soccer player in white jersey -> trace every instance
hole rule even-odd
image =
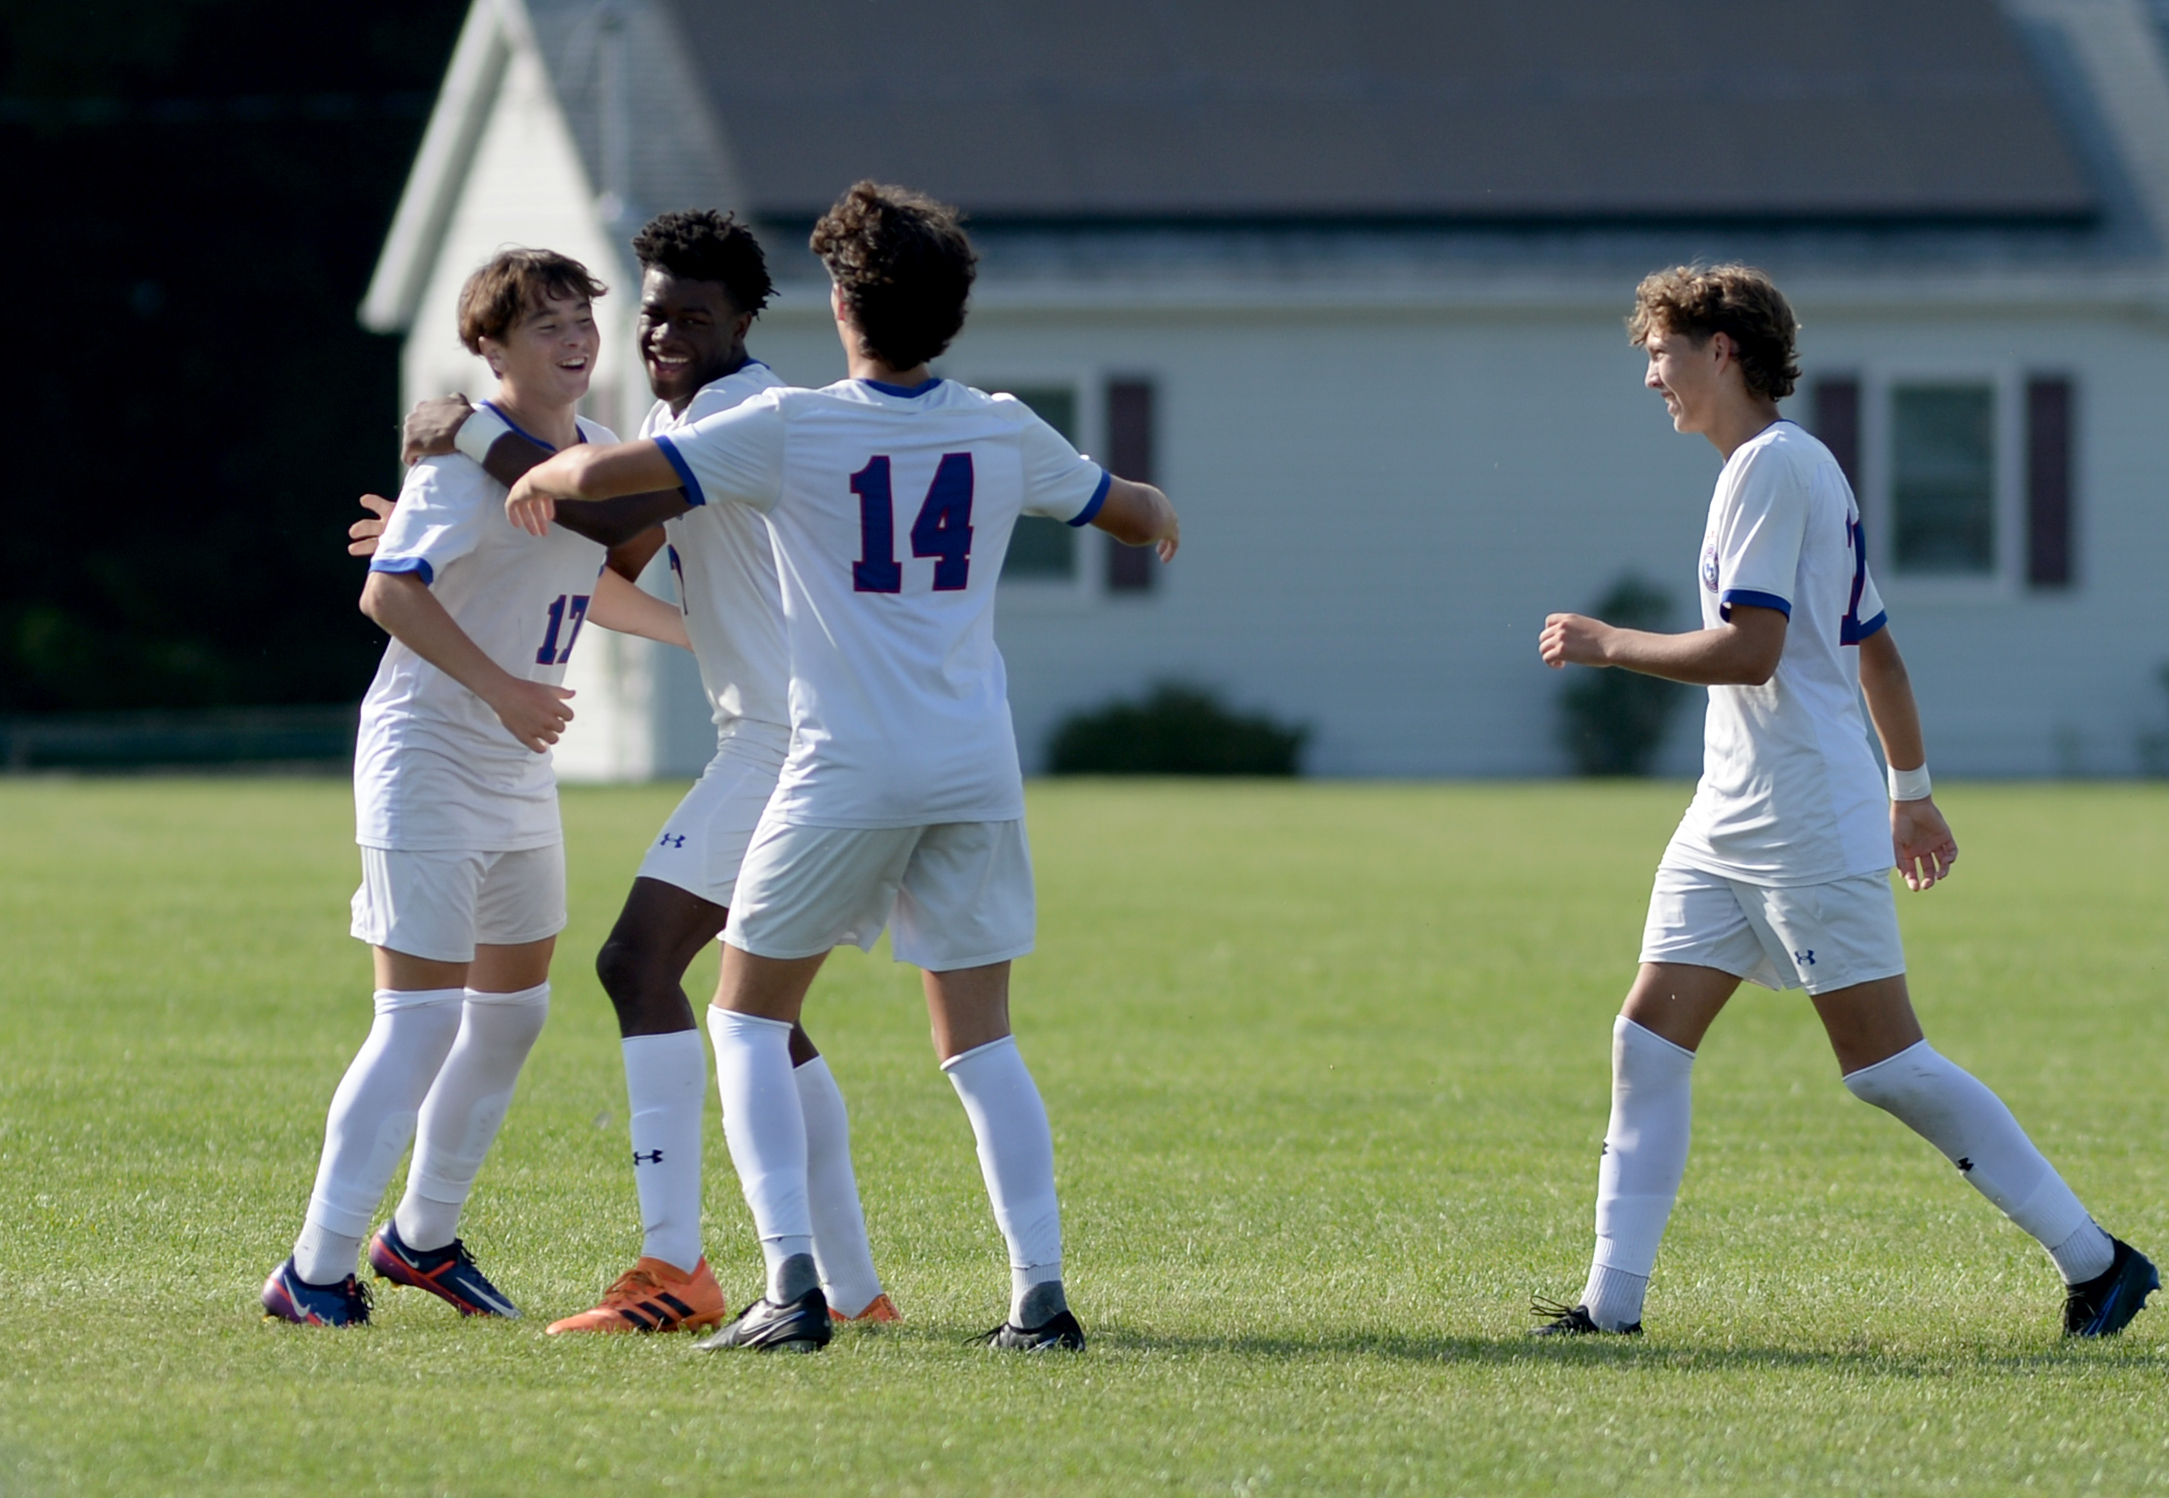
[[[631,1123],[631,1152],[644,1232],[641,1256],[593,1309],[552,1323],[550,1333],[710,1328],[728,1312],[700,1242],[706,1056],[682,981],[691,960],[723,931],[744,852],[778,778],[789,742],[788,661],[774,552],[764,519],[741,505],[688,506],[672,487],[651,524],[639,500],[587,525],[586,535],[612,546],[610,565],[635,578],[665,544],[718,733],[717,753],[651,845],[596,966],[619,1017]],[[641,426],[643,438],[691,424],[784,383],[746,350],[746,335],[773,292],[762,249],[746,227],[711,209],[658,214],[631,243],[643,271],[638,343],[656,402]],[[791,1034],[792,1073],[805,1119],[814,1256],[831,1313],[837,1320],[879,1323],[900,1319],[873,1265],[851,1159],[848,1114],[835,1078],[801,1026]],[[450,396],[422,403],[407,421],[406,451],[413,456],[459,448],[508,485],[550,454],[485,409]]]
[[[827,1342],[829,1320],[811,1253],[804,1123],[789,1080],[788,1031],[827,952],[844,941],[867,947],[891,924],[896,957],[922,967],[937,1054],[965,1107],[1012,1272],[1010,1311],[988,1344],[1027,1350],[1084,1346],[1063,1287],[1059,1212],[1047,1115],[1009,1029],[1009,966],[1033,946],[1034,907],[1019,768],[991,617],[1000,562],[1019,514],[1043,514],[1174,555],[1177,517],[1159,490],[1108,476],[1020,403],[935,378],[927,367],[960,330],[977,259],[952,210],[911,191],[860,182],[822,218],[810,242],[833,278],[832,307],[851,378],[821,390],[771,390],[692,426],[578,459],[564,452],[527,474],[507,500],[514,521],[535,530],[584,501],[681,485],[694,505],[740,504],[766,516],[775,536],[790,657],[791,752],[740,873],[711,1023],[727,1139],[769,1266],[766,1294],[702,1347],[811,1349]]]
[[[2101,1230],[1995,1094],[1928,1044],[1910,1004],[1889,873],[1894,860],[1910,889],[1926,890],[1952,871],[1957,845],[1930,793],[1923,734],[1910,683],[1863,556],[1859,507],[1830,451],[1777,410],[1797,380],[1792,309],[1765,274],[1745,266],[1660,271],[1640,283],[1629,331],[1648,356],[1646,386],[1661,394],[1677,431],[1704,435],[1723,457],[1698,562],[1703,628],[1676,636],[1629,630],[1570,613],[1548,616],[1539,647],[1546,664],[1622,668],[1709,687],[1703,777],[1657,871],[1637,976],[1614,1027],[1612,1108],[1599,1173],[1594,1261],[1578,1305],[1537,1302],[1543,1334],[1638,1333],[1645,1293],[1689,1153],[1691,1064],[1705,1032],[1743,979],[1777,990],[1804,986],[1825,1026],[1847,1088],[1927,1138],[1978,1190],[2046,1248],[2066,1283],[2065,1335],[2112,1336],[2135,1316],[2160,1280],[2145,1256]],[[1856,686],[1886,754],[1888,800],[1856,707]]]
[[[602,547],[565,531],[538,538],[511,533],[500,518],[505,489],[468,458],[453,456],[415,464],[372,561],[361,609],[393,637],[363,705],[354,774],[363,881],[353,900],[352,934],[373,948],[375,1022],[332,1100],[317,1177],[294,1253],[264,1284],[266,1314],[302,1324],[347,1325],[367,1320],[368,1300],[355,1274],[368,1223],[410,1138],[416,1145],[403,1200],[368,1245],[378,1276],[431,1291],[466,1314],[516,1316],[519,1312],[476,1266],[456,1233],[461,1211],[548,1010],[550,952],[566,918],[562,840],[549,750],[572,716],[562,672],[586,620],[687,645],[677,613],[604,569]],[[499,377],[495,405],[505,419],[552,446],[616,441],[608,429],[576,419],[573,407],[588,387],[599,341],[590,301],[604,291],[578,262],[544,250],[503,252],[467,280],[458,303],[459,336]]]

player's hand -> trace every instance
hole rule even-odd
[[[361,505],[372,512],[372,518],[357,521],[349,527],[350,544],[347,549],[350,555],[365,557],[373,555],[397,502],[374,494],[365,494],[358,499]]]
[[[1539,643],[1540,655],[1547,666],[1558,669],[1570,664],[1600,666],[1608,665],[1605,644],[1613,628],[1599,620],[1575,614],[1553,614],[1547,616]]]
[[[1931,797],[1907,801],[1895,801],[1890,805],[1895,861],[1909,889],[1919,892],[1930,888],[1949,876],[1958,855],[1954,835]]]
[[[401,458],[403,463],[410,465],[425,456],[445,455],[454,452],[457,431],[474,410],[463,393],[452,394],[420,400],[406,417],[403,425]]]
[[[554,498],[532,486],[532,471],[522,476],[509,492],[505,505],[508,520],[516,527],[536,537],[546,536],[554,516]]]
[[[1163,499],[1164,522],[1161,528],[1161,533],[1152,544],[1160,562],[1164,564],[1171,561],[1179,549],[1181,537],[1179,516],[1172,505]]]
[[[574,715],[567,702],[575,695],[574,691],[558,686],[509,676],[488,703],[510,733],[527,748],[539,754],[557,742]]]

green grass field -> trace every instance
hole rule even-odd
[[[999,1359],[963,1344],[1002,1315],[1006,1278],[961,1110],[931,1059],[912,972],[847,951],[830,963],[807,1014],[853,1105],[859,1174],[878,1260],[909,1321],[807,1358],[700,1357],[680,1338],[546,1339],[544,1322],[581,1307],[638,1251],[616,1033],[589,962],[671,789],[567,793],[573,903],[552,1019],[467,1216],[465,1235],[530,1319],[474,1325],[412,1292],[383,1297],[371,1328],[328,1334],[261,1322],[254,1296],[299,1225],[330,1092],[368,1023],[366,954],[344,934],[355,869],[347,788],[331,781],[0,780],[0,1494],[1267,1492],[2130,1492],[2169,1489],[2169,1303],[2110,1345],[2059,1344],[2060,1288],[2046,1259],[1910,1133],[1845,1094],[1805,1001],[1745,990],[1698,1065],[1697,1144],[1638,1342],[1529,1343],[1527,1297],[1579,1289],[1607,1096],[1608,1024],[1631,972],[1650,869],[1685,796],[1680,786],[1038,784],[1031,793],[1042,937],[1017,977],[1018,1031],[1054,1119],[1073,1297],[1095,1340],[1081,1359]],[[2169,1244],[2169,789],[1956,786],[1943,795],[1966,853],[1953,884],[1902,902],[1918,1006],[1933,1040],[2000,1090],[2107,1226],[2160,1254]],[[756,1289],[758,1258],[718,1131],[710,1132],[708,1246],[734,1305]]]

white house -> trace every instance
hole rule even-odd
[[[1833,443],[1861,492],[1872,562],[1920,691],[1939,770],[1975,774],[2129,773],[2169,712],[2156,672],[2169,653],[2161,583],[2169,564],[2169,22],[2140,0],[1537,0],[1512,8],[1457,0],[1001,0],[965,8],[816,0],[761,7],[686,0],[476,0],[361,315],[371,328],[404,332],[407,396],[485,385],[452,333],[456,286],[500,244],[546,244],[585,259],[614,285],[592,414],[628,430],[648,401],[632,351],[627,237],[649,212],[688,205],[730,207],[757,225],[784,290],[751,342],[786,379],[820,384],[843,374],[818,266],[802,247],[810,220],[855,177],[907,182],[965,206],[983,259],[970,322],[939,371],[1024,396],[1121,471],[1160,481],[1184,512],[1184,555],[1164,570],[1090,532],[1026,535],[1008,560],[998,626],[1027,765],[1062,715],[1172,676],[1314,727],[1309,769],[1356,777],[1557,773],[1559,679],[1535,659],[1543,614],[1588,605],[1626,571],[1665,585],[1686,621],[1715,453],[1670,431],[1620,325],[1640,274],[1685,259],[1745,258],[1772,270],[1802,313],[1805,382],[1787,410]],[[691,662],[596,632],[573,664],[582,715],[560,754],[567,775],[606,778],[691,773],[711,744]],[[1697,734],[1683,713],[1664,763],[1691,768]]]

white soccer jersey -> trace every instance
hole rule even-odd
[[[669,562],[676,577],[688,633],[719,732],[767,725],[780,752],[789,720],[789,662],[773,543],[766,520],[741,504],[702,505],[665,523]],[[642,439],[676,431],[737,406],[754,394],[785,385],[766,365],[752,359],[730,375],[703,386],[680,414],[673,416],[666,402],[656,402],[641,426]]]
[[[394,638],[363,702],[355,765],[358,843],[379,849],[509,851],[554,844],[562,839],[551,756],[526,749],[478,697]],[[506,490],[468,457],[426,457],[409,469],[395,509],[371,563],[372,572],[417,574],[463,630],[489,657],[514,675],[560,684],[605,559],[604,548],[557,526],[544,538],[530,537],[505,520]],[[582,420],[583,440],[615,442],[607,428]]]
[[[1780,663],[1764,686],[1709,686],[1703,777],[1663,861],[1769,887],[1804,885],[1886,870],[1894,864],[1887,799],[1858,704],[1858,657],[1847,650],[1883,627],[1887,618],[1864,559],[1859,509],[1846,478],[1827,448],[1793,422],[1779,421],[1734,451],[1719,476],[1710,509],[1699,574],[1703,626],[1717,628],[1735,603],[1779,609],[1789,620]]]
[[[1111,479],[1023,404],[939,379],[913,389],[848,380],[817,391],[786,388],[763,392],[731,410],[657,438],[696,504],[734,500],[766,513],[775,541],[789,650],[792,745],[770,814],[800,825],[875,827],[1018,819],[1023,813],[1022,787],[992,616],[999,570],[1019,513],[1041,514],[1082,526],[1099,510]]]

